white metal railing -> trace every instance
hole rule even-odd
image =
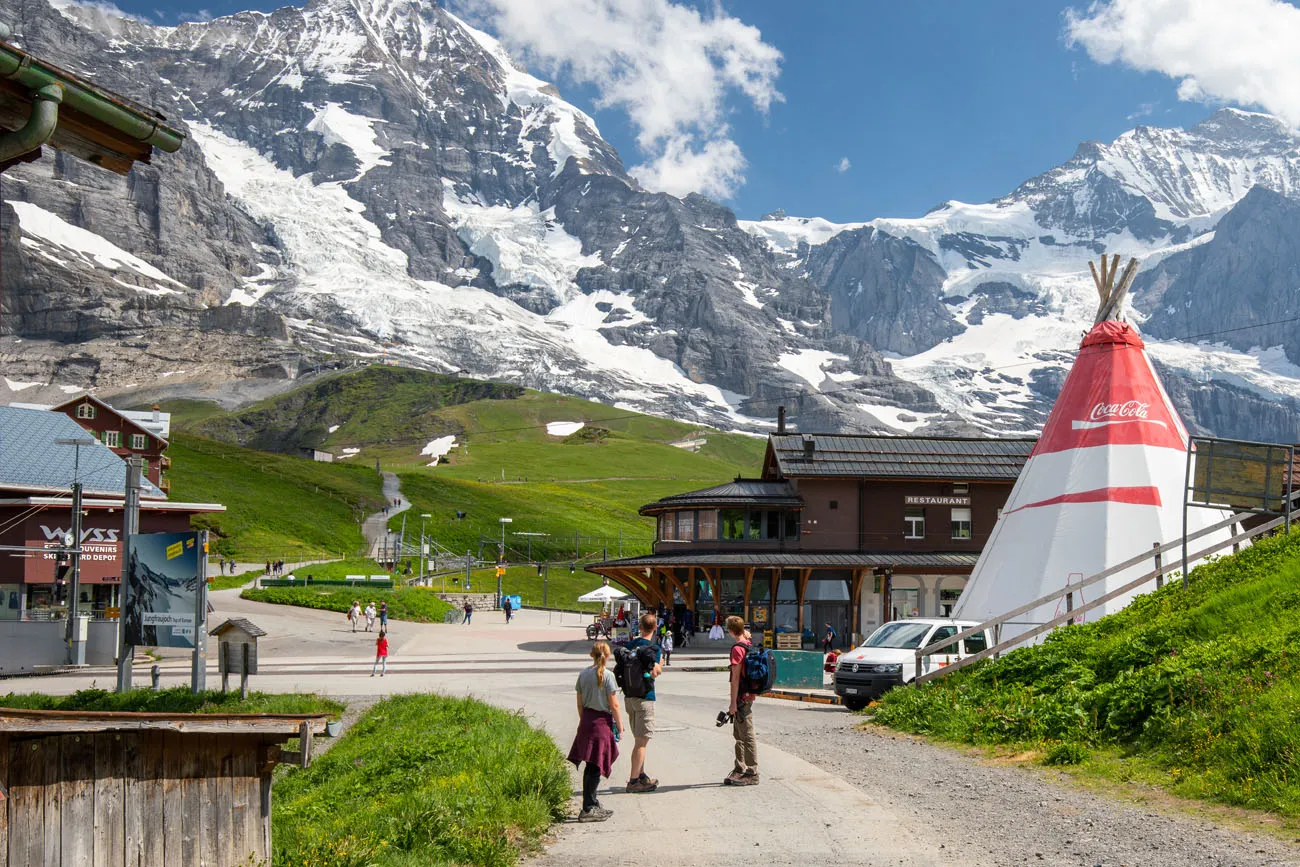
[[[1229,527],[1234,527],[1258,513],[1242,512],[1169,543],[1160,545],[1075,583],[1070,584],[952,636],[915,651],[915,677],[911,684],[916,685],[944,676],[1002,652],[1080,616],[1153,580],[1160,581],[1165,575],[1182,570],[1182,562],[1161,565],[1162,555],[1189,542]],[[923,674],[923,660],[969,637],[983,633],[989,629],[994,631],[994,646]],[[1074,593],[1154,557],[1155,569],[1119,587],[1076,608],[1072,604]],[[1040,606],[1067,600],[1067,612],[1005,640],[1001,640],[1001,627],[1013,619]],[[1230,547],[1236,550],[1242,542],[1252,539],[1287,523],[1287,516],[1282,516],[1247,531],[1236,533],[1191,555],[1187,562],[1196,561]]]

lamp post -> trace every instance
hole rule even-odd
[[[427,572],[428,548],[425,536],[425,521],[432,518],[431,514],[425,513],[421,513],[421,577],[422,581],[426,578]]]
[[[505,547],[506,525],[512,523],[513,518],[501,517],[499,521],[501,528],[501,540],[499,548],[498,566],[496,570],[497,584],[497,590],[496,594],[498,607],[501,603],[502,589],[505,558]]]
[[[85,649],[81,635],[78,608],[79,597],[80,557],[82,530],[82,486],[79,480],[79,451],[82,446],[94,446],[98,441],[89,437],[56,438],[55,443],[59,445],[72,446],[74,450],[74,472],[71,486],[72,506],[71,555],[71,570],[66,637],[68,648],[68,663],[74,665],[84,665]]]

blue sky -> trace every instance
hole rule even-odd
[[[1214,106],[1178,100],[1176,81],[1160,73],[1095,63],[1083,49],[1066,46],[1064,13],[1072,4],[1030,0],[931,0],[897,3],[838,0],[721,0],[724,11],[761,31],[762,41],[783,55],[775,86],[785,98],[763,113],[737,92],[727,95],[722,121],[745,157],[744,182],[726,202],[743,218],[755,218],[772,209],[845,221],[884,216],[917,216],[945,199],[983,201],[1006,193],[1022,181],[1069,158],[1081,140],[1109,140],[1138,123],[1187,127],[1208,116]],[[637,145],[637,125],[626,108],[595,109],[596,88],[576,82],[562,70],[555,77],[565,96],[591,114],[630,167],[647,158]],[[173,22],[183,17],[219,15],[251,7],[269,9],[284,3],[205,2],[199,8],[144,1],[119,3],[126,11]],[[697,2],[706,13],[712,3]],[[845,157],[850,167],[836,170]]]

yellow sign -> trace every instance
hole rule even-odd
[[[184,544],[181,540],[166,547],[165,551],[166,557],[169,560],[182,556],[184,549]]]
[[[498,566],[496,569],[496,577],[500,578],[504,577],[506,573],[506,569],[502,566]]]
[[[120,607],[107,607],[105,610],[105,617],[109,619],[116,619],[120,618]]]

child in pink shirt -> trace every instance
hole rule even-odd
[[[381,629],[378,635],[376,643],[376,656],[371,675],[373,677],[377,669],[380,669],[380,677],[385,676],[388,653],[389,646],[385,631]]]

